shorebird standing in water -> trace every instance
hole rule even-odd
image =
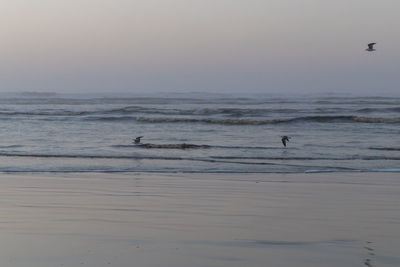
[[[291,137],[286,136],[282,136],[282,139],[281,140],[284,146],[286,147],[286,142],[289,142],[289,140]]]
[[[373,51],[375,51],[377,50],[372,47],[377,43],[369,43],[368,46],[369,47],[365,50],[371,52]]]
[[[140,139],[144,137],[142,136],[138,136],[140,137],[136,137],[134,140],[134,143],[137,144],[139,144],[141,140]]]

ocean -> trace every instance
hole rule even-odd
[[[386,97],[343,97],[339,96],[303,97],[192,97],[183,95],[179,97],[88,97],[84,98],[55,96],[45,97],[3,97],[0,102],[0,172],[15,173],[55,172],[59,173],[82,172],[149,172],[172,173],[296,173],[319,172],[400,172],[400,98]],[[281,138],[284,134],[291,137],[286,148],[282,145]],[[132,140],[137,136],[143,136],[141,145],[135,145]]]

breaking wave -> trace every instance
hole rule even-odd
[[[60,109],[38,109],[26,111],[0,110],[0,115],[9,116],[63,116],[72,117],[100,115],[107,116],[113,115],[118,116],[138,115],[142,114],[165,115],[202,116],[207,116],[220,115],[230,117],[238,117],[247,116],[251,117],[256,116],[263,116],[274,113],[275,114],[289,114],[299,112],[299,110],[290,108],[215,108],[199,108],[185,109],[167,108],[139,106],[126,106],[126,107],[106,109],[77,111],[76,110]]]
[[[107,107],[84,109],[80,110],[75,107],[57,108],[40,108],[29,110],[18,110],[6,108],[0,109],[0,120],[8,120],[13,117],[28,116],[36,117],[39,119],[46,118],[46,120],[75,119],[89,121],[134,121],[154,123],[201,123],[231,125],[261,125],[287,123],[307,121],[312,122],[352,122],[375,123],[400,123],[400,117],[379,117],[359,116],[354,114],[387,113],[400,113],[400,107],[370,107],[358,109],[351,109],[340,107],[318,107],[314,108],[304,107],[293,108],[289,107],[285,108],[272,107],[268,108],[264,107],[213,107],[179,108],[175,105],[173,106],[161,107],[141,105],[132,105],[121,107]],[[299,117],[289,117],[291,114],[310,114]]]

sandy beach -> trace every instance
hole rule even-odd
[[[35,174],[29,175],[1,174],[0,179],[0,265],[12,267],[83,266],[131,266],[309,266],[400,266],[400,234],[400,180],[397,173],[325,173],[303,174],[157,174],[141,173],[119,174]]]

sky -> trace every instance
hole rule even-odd
[[[400,94],[400,15],[400,1],[396,0],[245,0],[71,0],[1,0],[0,16],[0,92],[39,91],[68,93],[121,92],[129,93],[164,92],[265,93],[313,93]],[[377,42],[375,53],[365,51],[369,42]]]

